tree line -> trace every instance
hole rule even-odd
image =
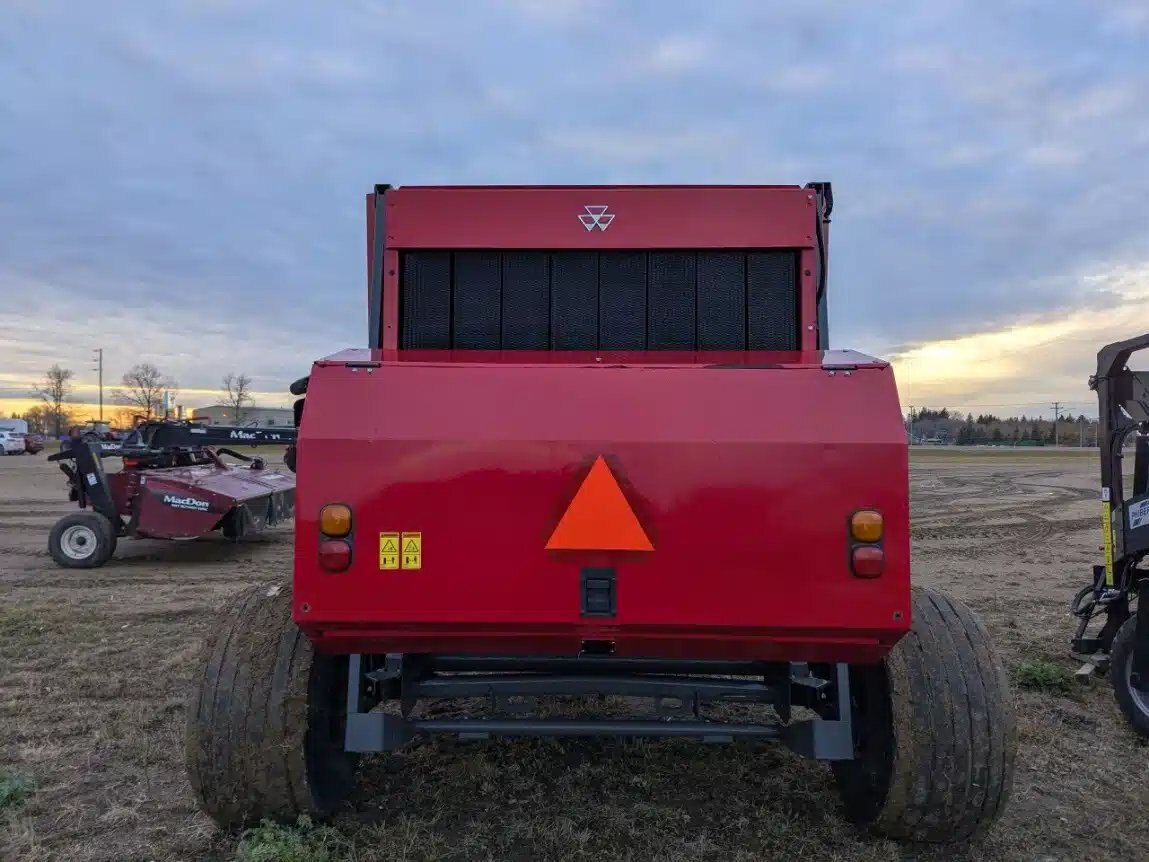
[[[907,432],[914,442],[932,441],[962,445],[1008,445],[1012,444],[1090,446],[1096,446],[1098,424],[1097,419],[1088,417],[1083,414],[1061,416],[1055,424],[1052,418],[1021,416],[1000,417],[991,413],[979,414],[965,414],[945,408],[938,409],[922,408],[913,411],[905,417]]]
[[[119,407],[117,421],[122,426],[129,426],[138,418],[153,419],[164,415],[164,397],[168,396],[170,411],[173,398],[179,391],[179,383],[153,364],[145,362],[133,366],[121,376],[120,385],[111,390],[111,403]],[[78,416],[75,404],[74,370],[54,364],[46,371],[42,380],[33,387],[31,394],[42,402],[21,415],[13,413],[13,418],[23,418],[28,424],[30,432],[61,436],[72,426],[86,422],[88,418]],[[252,380],[247,374],[231,372],[223,377],[219,392],[220,402],[230,406],[237,422],[242,421],[244,411],[255,407],[251,388]]]

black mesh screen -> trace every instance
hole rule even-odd
[[[790,251],[412,251],[403,253],[401,292],[401,348],[608,350],[794,350],[798,344],[798,299],[797,254]]]

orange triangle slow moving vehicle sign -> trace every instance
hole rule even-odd
[[[654,551],[653,546],[604,458],[599,455],[546,544],[546,550],[589,550]]]

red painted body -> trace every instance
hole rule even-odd
[[[797,187],[667,188],[413,188],[387,192],[380,350],[353,350],[316,363],[312,370],[298,442],[294,618],[319,649],[330,652],[573,655],[588,641],[610,641],[621,656],[871,662],[880,660],[910,627],[908,451],[892,369],[886,363],[857,354],[818,350],[813,193]],[[406,248],[688,248],[791,248],[799,251],[801,351],[769,353],[552,353],[395,350],[399,318],[398,253]],[[602,455],[654,548],[649,551],[547,550],[546,545],[595,461]],[[318,565],[320,508],[327,503],[346,503],[354,512],[351,566],[343,572],[326,572]],[[851,571],[850,515],[860,508],[878,509],[885,518],[884,563],[879,577],[858,577]],[[617,614],[609,618],[585,617],[580,610],[580,573],[586,567],[613,567],[617,576]],[[421,566],[415,570],[380,567],[380,533],[422,533]],[[586,231],[577,219],[586,204],[607,205],[616,217],[608,231]]]
[[[872,661],[881,657],[909,625],[908,450],[891,369],[873,361],[830,374],[819,352],[676,357],[644,355],[646,363],[541,355],[408,356],[397,352],[357,351],[320,362],[313,369],[299,443],[295,582],[296,620],[322,649],[351,652],[453,652],[575,654],[585,639],[612,639],[619,655]],[[604,454],[655,547],[652,553],[547,552],[544,546],[594,460]],[[849,514],[863,507],[879,509],[886,517],[885,572],[877,579],[856,578],[849,569]],[[319,507],[334,501],[350,504],[355,514],[352,567],[341,574],[324,573],[317,565]],[[579,617],[579,570],[589,565],[613,565],[618,576],[618,615],[608,622]],[[382,572],[377,565],[378,533],[422,531],[422,569]],[[377,368],[348,367],[347,361],[379,361]]]

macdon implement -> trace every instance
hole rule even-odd
[[[675,737],[753,747],[771,740],[832,765],[847,817],[886,836],[922,841],[965,841],[984,834],[1005,805],[1014,766],[1014,724],[1005,674],[982,625],[965,606],[936,590],[910,587],[908,444],[892,370],[885,361],[828,346],[827,276],[830,185],[801,187],[378,187],[367,197],[368,345],[320,360],[296,385],[298,499],[293,579],[242,591],[222,612],[206,644],[188,712],[187,771],[202,807],[223,826],[332,814],[351,790],[360,753],[393,751],[419,736]],[[591,699],[572,715],[567,699],[604,695],[631,698],[631,712],[594,717]]]
[[[183,421],[152,421],[141,424],[120,441],[109,442],[79,438],[47,460],[56,461],[68,480],[69,498],[82,510],[62,517],[49,533],[48,551],[59,566],[67,568],[96,568],[110,560],[119,538],[193,539],[218,530],[229,538],[236,539],[291,520],[294,510],[295,476],[267,469],[264,460],[226,448],[224,444],[252,446],[293,444],[297,430],[243,426],[213,426]],[[121,457],[123,469],[110,473],[103,469],[102,458]],[[224,456],[245,463],[242,468],[226,462]]]

